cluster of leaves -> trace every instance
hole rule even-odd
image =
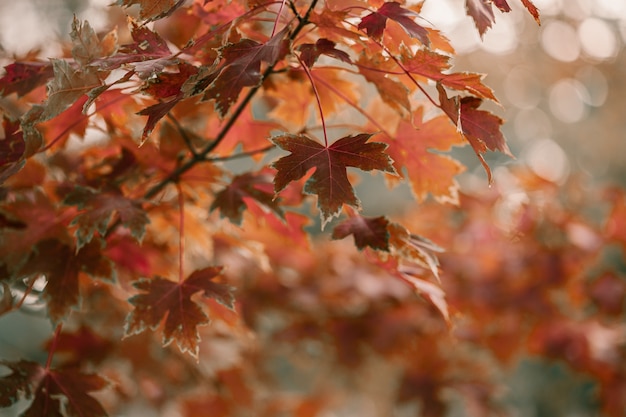
[[[1,362],[8,374],[0,379],[0,406],[10,406],[21,398],[34,398],[23,415],[104,415],[122,410],[138,390],[148,402],[160,407],[177,398],[182,414],[236,415],[254,410],[254,415],[313,415],[338,403],[339,398],[320,383],[336,362],[355,371],[384,365],[386,375],[400,380],[398,392],[387,394],[402,403],[418,399],[425,415],[442,415],[446,410],[440,391],[454,388],[482,409],[493,406],[483,394],[492,389],[489,379],[476,379],[482,365],[465,352],[449,348],[451,312],[462,311],[472,301],[441,285],[437,244],[388,217],[363,217],[353,185],[357,179],[347,168],[382,172],[390,184],[408,182],[416,200],[459,203],[457,176],[464,166],[442,153],[469,142],[491,179],[491,172],[482,155],[488,150],[511,154],[500,130],[502,119],[480,107],[484,100],[498,102],[479,74],[451,71],[454,51],[444,36],[420,18],[421,5],[370,0],[328,1],[167,1],[119,0],[118,4],[137,16],[128,18],[128,32],[97,34],[86,21],[74,20],[66,56],[42,62],[33,53],[9,64],[0,80],[3,138],[0,142],[0,262],[3,315],[20,309],[37,283],[46,283],[41,295],[56,331],[50,341],[46,365],[27,360]],[[307,377],[299,379],[301,394],[285,394],[274,366],[296,366],[299,346],[328,367],[309,367]],[[481,34],[494,22],[494,10],[511,11],[506,1],[468,0],[465,6]],[[335,241],[313,245],[310,234],[310,201],[316,201],[322,228],[341,216],[331,232]],[[245,172],[236,172],[230,161],[245,158],[253,160]],[[447,230],[448,213],[441,210],[433,223]],[[109,380],[116,395],[93,397]],[[537,21],[539,13],[529,0],[521,2]],[[454,247],[449,234],[433,240]],[[443,271],[453,277],[461,260]],[[12,297],[19,285],[26,288],[21,297]],[[579,367],[588,372],[593,357]],[[337,380],[337,387],[355,382]]]

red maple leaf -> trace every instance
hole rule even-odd
[[[270,65],[274,64],[287,53],[287,42],[285,38],[286,30],[282,30],[265,43],[260,43],[251,39],[243,39],[237,43],[228,45],[222,49],[221,53],[224,63],[219,74],[209,87],[203,98],[216,100],[216,108],[221,116],[225,115],[232,104],[236,102],[240,92],[245,87],[252,87],[258,85],[262,80],[261,63],[265,62]]]
[[[165,40],[157,33],[144,26],[138,25],[136,21],[130,19],[130,30],[133,43],[128,44],[121,46],[117,54],[107,57],[95,60],[93,64],[98,66],[101,70],[110,70],[118,68],[125,64],[132,64],[134,71],[143,79],[149,78],[153,74],[161,72],[164,67],[176,62]]]
[[[74,369],[47,369],[34,362],[22,360],[18,362],[1,361],[0,364],[9,368],[12,372],[0,379],[0,406],[5,407],[15,403],[22,397],[29,399],[34,395],[34,399],[30,405],[21,415],[25,417],[38,417],[43,416],[58,417],[67,416],[76,417],[80,416],[101,417],[106,417],[107,413],[99,402],[88,393],[101,390],[107,386],[108,382],[100,376],[93,374],[86,374]]]
[[[307,67],[311,68],[318,59],[320,55],[326,55],[347,63],[351,63],[350,56],[346,52],[336,48],[336,43],[324,38],[322,38],[317,40],[315,44],[303,44],[298,47],[301,53],[300,58]]]
[[[52,64],[45,62],[15,62],[4,67],[6,74],[0,80],[0,93],[3,97],[14,92],[20,97],[26,94],[36,88],[46,83],[53,75]]]
[[[326,147],[304,135],[285,135],[276,137],[271,140],[278,146],[291,154],[276,161],[272,166],[278,170],[275,180],[275,193],[280,192],[289,183],[303,177],[310,169],[315,168],[314,172],[305,185],[304,191],[309,194],[314,194],[318,196],[318,204],[324,225],[339,213],[344,203],[359,208],[360,204],[349,181],[347,174],[347,167],[356,167],[364,171],[379,170],[396,174],[391,160],[385,152],[386,144],[374,142],[366,143],[372,135],[368,134],[361,134],[354,136],[348,136],[340,139]]]
[[[424,45],[429,46],[430,42],[427,29],[414,22],[413,18],[420,15],[410,10],[403,8],[398,2],[386,2],[376,11],[362,18],[357,29],[365,29],[368,35],[376,39],[380,39],[383,33],[388,18],[394,20],[399,24],[413,37],[417,38]]]
[[[492,7],[492,3],[502,12],[510,12],[511,8],[508,3],[508,0],[466,0],[466,9],[467,13],[473,20],[481,36],[488,30],[495,21],[495,18]],[[530,0],[521,0],[522,3],[533,17],[537,23],[540,23],[539,11]]]
[[[279,200],[273,199],[271,176],[267,173],[246,173],[241,175],[236,176],[228,186],[215,195],[215,199],[211,205],[210,210],[219,209],[222,216],[227,217],[234,223],[241,224],[243,211],[247,205],[254,201],[258,204],[271,210],[277,215],[282,218],[284,214],[279,204]]]
[[[182,352],[189,352],[192,356],[197,357],[200,338],[197,330],[198,326],[207,324],[209,320],[208,316],[204,313],[199,304],[190,298],[195,294],[201,292],[203,296],[212,298],[230,309],[234,309],[233,287],[212,281],[222,272],[222,267],[208,267],[194,272],[185,280],[179,283],[159,277],[151,279],[143,279],[133,283],[134,287],[144,292],[130,298],[129,302],[135,307],[126,319],[125,336],[142,333],[147,327],[154,330],[165,320],[163,331],[163,345],[165,346],[175,340]]]
[[[342,239],[351,234],[354,236],[355,245],[361,250],[368,246],[374,249],[388,251],[389,249],[389,233],[387,229],[389,222],[384,216],[376,217],[366,217],[355,215],[341,223],[334,228],[332,236],[333,239]]]

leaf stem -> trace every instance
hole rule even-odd
[[[272,37],[275,35],[276,31],[282,12],[283,9],[285,5],[286,0],[282,0],[278,11],[270,37]]]
[[[270,145],[260,149],[255,150],[227,156],[210,158],[206,158],[205,161],[210,162],[216,162],[225,161],[243,158],[251,156],[257,154],[267,152],[275,148],[275,145]]]
[[[184,219],[185,216],[184,211],[184,197],[180,183],[177,183],[176,185],[178,193],[179,215],[179,278],[178,280],[179,284],[183,282],[184,276],[184,264],[185,242]]]
[[[167,112],[167,116],[172,122],[178,131],[192,155],[196,155],[197,153],[191,141],[191,139],[183,127],[178,121],[171,113],[172,112]]]
[[[54,335],[48,352],[48,355],[45,367],[46,371],[50,369],[55,350],[58,342],[59,336],[62,330],[63,323],[61,321],[56,327]]]
[[[310,81],[316,100],[320,115],[322,126],[325,146],[328,147],[328,137],[327,132],[323,110],[320,97],[312,75],[310,70],[296,53],[295,55]]]

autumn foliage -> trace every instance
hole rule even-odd
[[[442,416],[461,406],[466,415],[483,416],[504,414],[501,374],[524,355],[566,362],[571,370],[589,376],[598,385],[593,400],[606,416],[620,417],[626,406],[626,371],[622,323],[626,283],[611,267],[626,249],[626,196],[622,190],[591,187],[579,177],[560,187],[521,168],[510,170],[507,187],[460,190],[457,178],[466,168],[446,153],[454,147],[470,145],[492,183],[492,173],[483,156],[490,150],[513,156],[500,130],[503,120],[482,106],[497,99],[480,74],[453,71],[454,51],[444,34],[420,17],[421,3],[351,0],[303,1],[119,0],[117,6],[129,14],[126,26],[97,34],[87,21],[74,20],[64,56],[43,60],[34,52],[7,65],[0,80],[2,132],[0,143],[0,312],[5,318],[27,307],[34,294],[43,303],[54,330],[44,347],[44,363],[29,357],[0,361],[0,407],[12,407],[27,416],[106,416],[148,409],[158,414],[188,416],[321,416],[330,410],[340,415],[407,415]],[[419,205],[406,214],[376,216],[362,206],[354,186],[374,175],[383,176],[389,187],[407,183]],[[512,11],[506,0],[466,0],[465,8],[482,36],[500,13]],[[539,24],[539,12],[530,0],[520,2]]]

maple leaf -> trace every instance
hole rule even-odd
[[[413,37],[417,38],[424,45],[429,46],[430,42],[427,29],[414,22],[413,18],[420,15],[412,11],[404,8],[397,2],[386,2],[376,11],[362,18],[357,29],[365,29],[368,35],[376,39],[381,39],[388,18],[394,20],[399,24]]]
[[[118,193],[98,191],[90,188],[78,186],[65,197],[63,204],[76,205],[81,212],[73,219],[70,225],[78,226],[75,232],[77,240],[77,251],[92,240],[96,231],[102,236],[104,236],[115,212],[118,214],[121,225],[129,229],[133,237],[139,241],[143,238],[149,220],[144,210],[133,201]]]
[[[54,73],[54,78],[47,84],[47,93],[48,97],[45,103],[40,106],[34,106],[24,117],[24,121],[28,124],[45,121],[50,119],[58,115],[71,106],[76,100],[93,89],[98,87],[102,84],[99,78],[97,70],[91,67],[82,68],[77,68],[65,60],[57,59],[51,59],[52,66]]]
[[[156,104],[150,106],[138,112],[137,115],[147,115],[148,119],[142,133],[142,136],[140,141],[140,145],[144,144],[148,137],[154,129],[158,121],[164,117],[183,99],[183,95],[179,93],[179,95],[168,98]]]
[[[237,99],[243,88],[256,86],[262,81],[261,66],[262,61],[272,66],[287,53],[286,28],[276,34],[265,43],[260,43],[251,39],[243,39],[236,43],[228,45],[221,50],[221,55],[225,62],[219,74],[211,84],[205,94],[204,99],[215,98],[217,111],[223,117],[228,111],[230,107]]]
[[[162,101],[138,112],[139,115],[148,115],[148,120],[143,131],[140,144],[143,144],[156,125],[157,122],[168,114],[185,96],[184,92],[181,89],[187,80],[198,73],[198,69],[195,66],[182,62],[178,64],[179,72],[173,73],[167,72],[163,72],[149,81],[149,84],[141,90],[149,94]]]
[[[223,217],[227,217],[234,223],[241,225],[243,211],[251,200],[271,210],[282,219],[284,215],[278,200],[273,199],[271,176],[267,173],[246,173],[241,175],[236,176],[228,186],[215,195],[215,199],[210,207],[210,212],[218,208]]]
[[[0,80],[0,95],[5,96],[15,92],[19,98],[38,87],[46,83],[49,79],[53,77],[54,72],[51,64],[46,62],[15,62],[4,67],[6,74]]]
[[[502,12],[510,12],[511,10],[507,0],[466,0],[466,10],[468,15],[473,19],[481,37],[492,25],[495,21],[495,18],[492,7],[492,3]],[[529,0],[521,0],[522,3],[538,24],[540,24],[540,19],[539,12],[535,5]]]
[[[364,171],[379,170],[395,174],[391,159],[385,154],[386,144],[374,142],[367,143],[372,134],[361,134],[342,138],[326,147],[304,135],[283,135],[271,139],[277,146],[292,153],[272,164],[278,171],[274,181],[276,193],[280,192],[289,183],[303,177],[310,169],[315,168],[314,172],[304,187],[304,191],[309,194],[314,194],[318,196],[318,206],[320,210],[322,219],[322,227],[341,211],[343,204],[348,204],[359,209],[360,204],[349,181],[347,174],[347,167],[356,167]]]
[[[404,176],[403,167],[406,168],[406,174],[409,179],[412,192],[418,202],[423,201],[429,193],[439,201],[458,203],[458,184],[454,178],[465,169],[462,164],[448,156],[433,151],[449,151],[452,147],[465,144],[463,138],[450,123],[445,114],[424,122],[423,117],[424,108],[420,107],[414,114],[412,124],[404,120],[399,121],[395,135],[391,138],[384,136],[384,140],[389,146],[388,153],[394,162],[394,166],[399,175]]]
[[[171,52],[165,40],[157,33],[144,26],[138,25],[136,21],[129,19],[130,30],[133,43],[124,45],[120,47],[118,53],[114,55],[94,60],[92,64],[97,66],[102,70],[110,70],[118,68],[125,64],[132,64],[133,69],[142,79],[146,79],[155,74],[159,73],[168,65],[174,64],[178,61],[173,57]]]
[[[117,36],[115,31],[111,32],[101,41],[93,29],[87,21],[81,22],[74,16],[72,24],[72,29],[70,36],[73,42],[72,55],[76,61],[82,66],[88,65],[96,59],[105,56],[112,54],[115,50],[116,46]]]
[[[63,416],[76,417],[106,417],[107,413],[99,402],[87,393],[100,390],[106,387],[108,383],[104,378],[93,374],[86,374],[74,369],[62,369],[54,370],[46,369],[34,362],[22,360],[18,362],[0,361],[0,365],[8,367],[12,373],[0,379],[0,407],[6,407],[12,405],[21,397],[29,399],[34,395],[34,399],[30,405],[21,415],[25,417],[37,417],[42,416],[59,417]],[[61,402],[59,397],[64,397],[65,401]]]
[[[522,3],[533,17],[537,24],[540,24],[540,16],[539,11],[535,5],[529,0],[521,0]]]
[[[102,255],[100,246],[96,244],[89,244],[78,251],[63,242],[49,239],[41,242],[35,247],[31,256],[19,272],[24,277],[34,279],[44,276],[47,282],[44,293],[48,308],[48,315],[53,323],[57,323],[67,316],[71,308],[76,307],[79,303],[79,273],[84,272],[96,278],[112,280],[115,276],[115,272],[110,261]]]
[[[303,44],[298,47],[301,53],[300,58],[307,67],[311,68],[318,59],[320,55],[326,55],[334,58],[346,63],[351,63],[350,56],[346,52],[336,48],[336,43],[324,38],[319,38],[315,44]]]
[[[332,236],[333,239],[342,239],[351,234],[354,236],[355,245],[361,250],[368,246],[374,249],[388,251],[389,249],[389,233],[387,229],[389,222],[384,216],[376,217],[367,217],[356,215],[335,226]]]
[[[227,285],[217,283],[212,281],[222,272],[222,267],[209,267],[195,271],[185,280],[178,283],[159,277],[151,279],[144,279],[134,282],[133,286],[143,292],[130,298],[129,302],[135,307],[126,319],[125,336],[142,333],[146,327],[154,330],[165,320],[163,331],[163,345],[166,346],[174,340],[182,352],[189,352],[192,356],[197,357],[200,338],[197,330],[198,326],[207,324],[209,319],[197,302],[192,301],[191,297],[195,294],[201,292],[204,297],[212,298],[229,308],[234,310],[233,288]]]
[[[4,132],[4,138],[0,139],[0,186],[8,178],[19,171],[24,166],[24,154],[26,149],[26,145],[22,134],[19,130],[19,122],[10,120],[7,116],[3,116],[2,121],[2,125]]]
[[[495,17],[493,12],[491,0],[466,0],[466,10],[468,15],[473,19],[477,29],[482,37],[486,31],[490,28],[495,21]]]
[[[458,131],[462,133],[472,147],[486,171],[490,183],[492,179],[491,171],[482,154],[488,150],[495,151],[499,151],[511,157],[513,157],[504,137],[500,130],[503,120],[497,116],[487,111],[481,110],[477,110],[483,100],[473,97],[466,97],[460,98],[456,96],[452,98],[448,98],[447,94],[442,85],[438,83],[437,88],[442,109],[453,122],[456,126]]]
[[[139,5],[139,15],[141,19],[148,22],[160,19],[171,15],[173,12],[184,4],[185,0],[117,0],[116,4],[126,7],[134,5]]]
[[[453,89],[466,91],[473,95],[483,98],[487,98],[496,102],[498,102],[492,90],[482,83],[483,74],[466,72],[454,73],[443,73],[451,68],[450,57],[442,54],[425,49],[420,49],[414,52],[409,51],[405,49],[402,54],[402,65],[409,73],[419,75],[430,79],[440,83],[445,86]]]

